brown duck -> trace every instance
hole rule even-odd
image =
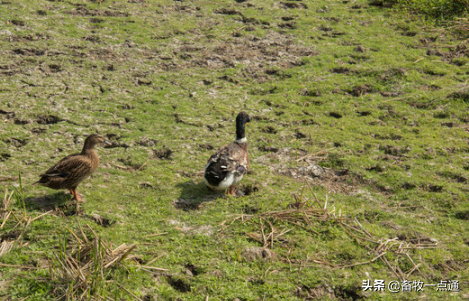
[[[237,185],[241,180],[248,169],[249,165],[249,160],[247,146],[247,140],[245,136],[245,125],[252,120],[251,119],[246,112],[240,112],[236,119],[236,140],[233,142],[220,148],[216,153],[212,155],[208,161],[204,174],[204,183],[210,188],[214,190],[226,190],[226,193],[232,195],[236,195]]]
[[[55,189],[68,189],[71,193],[76,201],[81,202],[82,200],[81,195],[77,193],[76,189],[79,184],[93,173],[97,168],[99,164],[99,158],[94,148],[98,144],[103,144],[110,145],[110,143],[101,136],[97,134],[92,134],[86,138],[86,139],[81,153],[69,155],[61,160],[44,173],[40,175],[41,179],[32,185],[40,185]]]

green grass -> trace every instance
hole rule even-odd
[[[454,18],[462,15],[468,11],[469,7],[469,2],[466,0],[457,0],[453,1],[443,0],[406,0],[402,2],[403,6],[416,11],[421,14],[431,19],[446,20]]]
[[[446,21],[455,19],[459,17],[463,17],[468,12],[469,6],[469,2],[466,0],[369,0],[370,5],[389,7],[394,7],[399,10],[408,11],[428,21],[433,22],[435,21],[444,23]]]
[[[138,258],[110,268],[105,284],[98,285],[95,296],[117,291],[116,299],[171,300],[257,300],[345,299],[412,300],[416,298],[467,299],[468,205],[467,123],[469,66],[464,41],[398,11],[368,5],[368,1],[202,1],[19,1],[3,1],[0,37],[0,193],[15,191],[7,211],[16,213],[19,221],[10,216],[0,231],[0,242],[14,242],[12,250],[0,257],[0,278],[0,300],[50,300],[64,285],[52,280],[47,262],[66,244],[73,246],[72,232],[89,225],[99,237],[113,246],[138,244],[131,254]],[[328,200],[327,208],[359,222],[377,241],[398,238],[397,242],[413,246],[408,255],[421,266],[408,278],[435,284],[442,280],[460,280],[460,293],[440,292],[427,287],[424,292],[400,293],[364,292],[360,285],[367,279],[399,280],[382,260],[345,268],[328,267],[363,263],[375,258],[373,242],[364,243],[345,232],[334,220],[315,221],[305,228],[277,219],[269,220],[278,233],[289,230],[270,248],[278,257],[248,261],[245,250],[263,245],[247,234],[261,234],[260,214],[288,209],[295,194],[314,200],[304,181],[308,181],[320,201]],[[247,127],[252,169],[241,186],[255,188],[254,193],[237,199],[211,193],[202,184],[201,172],[213,150],[234,140],[234,117],[243,109],[254,119]],[[32,185],[41,173],[64,156],[81,150],[86,135],[96,132],[108,137],[118,147],[98,149],[101,164],[96,173],[77,188],[86,201],[78,215],[68,194]],[[408,272],[414,267],[405,255],[390,252],[386,256],[391,265]],[[301,170],[309,166],[322,166],[326,172],[317,178],[304,177]],[[169,271],[149,272],[137,267],[148,264]],[[248,221],[234,220],[242,214],[256,216]],[[103,227],[92,215],[102,216],[107,221]],[[26,225],[27,220],[52,210],[51,212]],[[437,247],[415,249],[419,242]],[[165,150],[173,151],[168,158],[157,156]],[[262,224],[266,231],[271,231],[266,220]]]

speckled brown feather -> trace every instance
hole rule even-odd
[[[214,158],[225,157],[231,164],[227,167],[227,171],[232,171],[236,169],[237,165],[242,165],[246,168],[248,167],[247,154],[247,143],[240,144],[233,142],[218,149],[216,153],[211,156],[207,163],[212,162]]]
[[[218,162],[223,162],[222,165],[227,167],[223,168],[225,172],[229,172],[234,171],[240,166],[244,167],[247,170],[249,166],[249,163],[247,147],[247,143],[240,144],[233,142],[218,149],[216,153],[211,156],[207,162],[207,164]]]
[[[41,174],[41,179],[35,183],[54,189],[69,189],[76,188],[80,183],[91,175],[97,168],[99,164],[99,158],[95,150],[87,150],[85,153],[75,154],[65,157],[43,174]]]
[[[96,134],[91,134],[85,141],[82,153],[70,155],[62,159],[43,174],[40,175],[41,179],[32,185],[40,185],[55,189],[69,189],[72,194],[77,201],[81,202],[81,196],[76,191],[77,186],[84,180],[90,176],[97,168],[99,164],[99,157],[94,149],[95,145],[102,143],[110,145],[110,143],[102,137]]]
[[[211,190],[225,190],[226,188],[228,194],[234,194],[237,185],[242,179],[249,167],[249,159],[247,147],[247,140],[245,137],[245,125],[251,120],[246,112],[240,112],[236,118],[236,139],[234,142],[224,146],[219,149],[209,158],[204,174],[204,182]]]

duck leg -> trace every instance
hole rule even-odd
[[[226,193],[226,194],[236,196],[235,192],[237,187],[233,185],[229,187]]]
[[[71,188],[70,191],[74,197],[74,199],[78,202],[84,202],[82,201],[82,197],[78,192],[77,194],[76,188]]]

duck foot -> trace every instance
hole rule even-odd
[[[238,189],[238,187],[233,185],[234,186],[230,186],[227,190],[226,193],[227,195],[231,195],[236,197],[243,196],[244,194],[243,192]]]
[[[70,189],[70,191],[74,198],[78,203],[85,203],[85,201],[83,199],[81,194],[76,191],[76,189]]]
[[[240,197],[245,196],[245,194],[242,190],[238,189],[236,189],[235,195],[236,197]]]

